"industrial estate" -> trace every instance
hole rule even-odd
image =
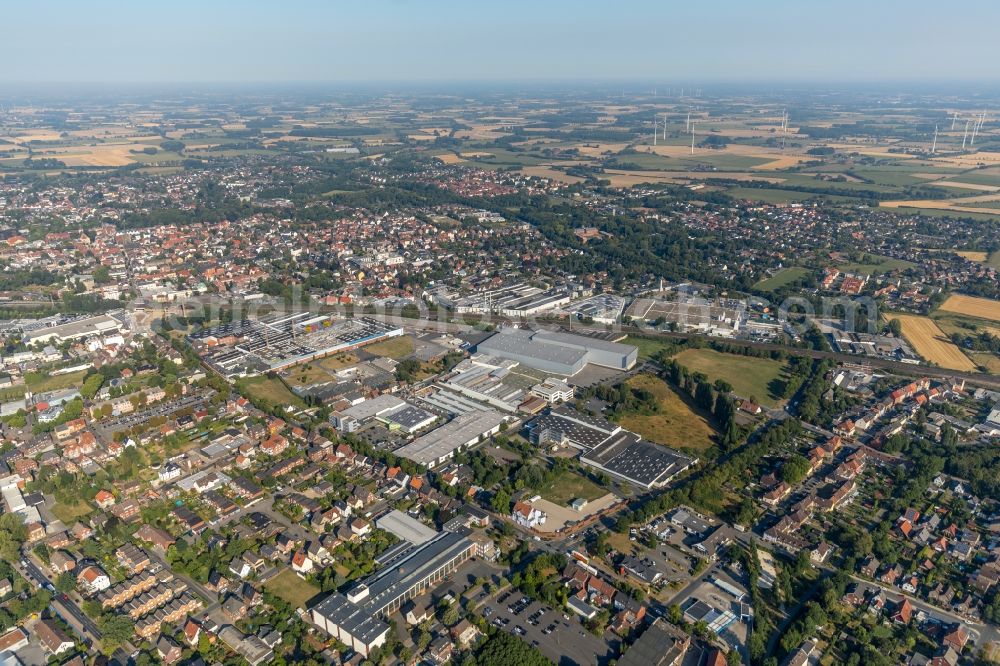
[[[0,92],[0,666],[213,665],[699,666],[968,665],[1000,663],[1000,95],[981,87],[793,86],[678,82],[390,86],[164,87]]]

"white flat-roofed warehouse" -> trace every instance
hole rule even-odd
[[[452,458],[456,451],[472,446],[485,438],[497,433],[505,420],[505,416],[496,410],[489,409],[481,411],[475,411],[460,415],[448,423],[416,439],[409,444],[395,451],[397,455],[429,467],[434,467]]]
[[[394,535],[403,540],[415,545],[420,545],[434,538],[438,534],[433,529],[397,510],[393,510],[375,520],[377,527]]]
[[[25,341],[29,344],[54,342],[58,343],[96,335],[105,335],[111,333],[117,333],[123,330],[124,326],[120,320],[107,315],[99,315],[52,326],[36,329],[26,334]]]
[[[517,361],[529,367],[556,374],[570,376],[577,374],[588,364],[619,370],[631,369],[637,361],[638,351],[636,347],[585,336],[541,330],[535,331],[526,329],[506,328],[477,345],[477,352]]]

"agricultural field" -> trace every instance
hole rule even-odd
[[[754,288],[765,291],[772,291],[778,289],[803,278],[810,274],[811,270],[801,267],[789,267],[782,270],[770,277],[762,280],[755,284]]]
[[[675,356],[675,360],[690,370],[704,373],[710,381],[721,379],[729,383],[736,394],[742,397],[753,398],[757,403],[767,407],[777,407],[783,400],[783,393],[785,385],[785,366],[783,362],[768,359],[721,353],[710,349],[687,349]]]
[[[648,440],[678,449],[703,450],[712,447],[715,431],[704,416],[699,413],[664,381],[651,375],[641,374],[628,380],[628,386],[648,390],[657,398],[660,412],[653,414],[628,414],[619,420],[620,425]]]
[[[940,306],[938,310],[994,321],[1000,321],[1000,301],[957,294],[953,294]]]
[[[959,251],[955,253],[968,260],[983,263],[988,259],[988,253],[981,251]]]
[[[894,313],[886,315],[888,319],[898,319],[902,325],[903,335],[912,346],[915,351],[926,360],[941,367],[954,370],[972,372],[976,371],[976,364],[965,355],[955,344],[951,342],[935,321],[928,317]]]
[[[290,569],[285,569],[278,574],[264,583],[265,588],[288,603],[295,608],[303,608],[310,599],[320,592],[320,589],[303,579]]]

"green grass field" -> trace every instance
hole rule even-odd
[[[79,500],[72,504],[66,504],[59,502],[55,503],[52,508],[52,513],[68,527],[71,527],[78,519],[91,513],[95,509],[90,504],[82,500]]]
[[[688,349],[673,357],[681,364],[690,370],[704,373],[711,381],[721,379],[729,383],[737,395],[744,397],[753,397],[761,405],[773,407],[780,403],[785,383],[785,368],[782,362],[768,359],[721,353],[710,349]]]
[[[591,501],[605,495],[608,491],[578,473],[570,471],[565,471],[560,474],[549,484],[537,489],[540,495],[556,504],[567,506],[572,499],[581,498]]]
[[[413,353],[414,349],[414,342],[412,338],[408,336],[397,336],[399,337],[390,338],[364,347],[364,351],[377,356],[387,357],[398,360]]]
[[[892,210],[900,214],[916,214],[927,217],[937,217],[967,219],[982,221],[995,222],[999,219],[997,215],[989,213],[977,213],[962,211],[952,211],[945,209],[907,207],[901,206]]]
[[[623,344],[632,345],[638,348],[638,356],[640,360],[646,360],[651,358],[661,350],[667,348],[672,342],[665,340],[628,336],[622,342]]]
[[[766,291],[772,291],[785,286],[808,275],[811,270],[800,267],[790,267],[782,270],[770,277],[760,281],[754,285],[755,288]]]
[[[294,607],[299,608],[306,606],[306,602],[320,592],[319,588],[304,580],[290,569],[286,569],[264,583],[264,587],[277,596],[286,601]]]
[[[262,376],[239,379],[236,384],[238,390],[243,394],[252,399],[256,399],[274,405],[291,405],[296,408],[303,409],[306,405],[300,398],[287,389],[281,381]]]
[[[987,265],[999,270],[1000,270],[1000,251],[993,251],[989,256],[986,262]]]
[[[699,413],[664,381],[651,375],[641,374],[627,381],[630,387],[646,389],[658,398],[660,413],[647,415],[641,414],[630,414],[621,418],[619,422],[625,428],[651,441],[675,448],[697,450],[702,450],[712,447],[714,430],[705,417]]]
[[[773,188],[736,187],[724,190],[726,194],[738,199],[743,199],[773,204],[791,203],[804,201],[812,199],[823,199],[843,202],[856,201],[855,197],[809,193]]]
[[[77,387],[81,386],[84,378],[88,372],[86,369],[81,371],[59,375],[53,375],[41,372],[30,372],[25,374],[25,382],[28,388],[34,393],[38,393],[63,389],[73,387]]]
[[[837,266],[843,271],[855,273],[877,274],[886,273],[896,270],[905,270],[916,266],[911,262],[878,255],[865,255],[860,262],[850,262]]]
[[[5,402],[15,400],[19,400],[25,397],[26,389],[24,385],[20,385],[1,389],[0,390],[0,402]]]

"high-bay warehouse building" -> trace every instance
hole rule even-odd
[[[588,364],[619,370],[628,370],[635,365],[639,352],[635,346],[606,341],[598,338],[554,331],[513,328],[505,328],[477,345],[476,352],[517,361],[529,367],[559,375],[570,376],[576,375]]]
[[[405,539],[380,557],[378,570],[345,593],[334,592],[311,609],[312,622],[333,637],[367,657],[371,651],[385,644],[390,628],[384,618],[399,610],[404,603],[427,592],[478,553],[476,543],[464,534],[448,531],[434,533],[425,526],[398,512],[393,512],[383,520],[383,527]]]

